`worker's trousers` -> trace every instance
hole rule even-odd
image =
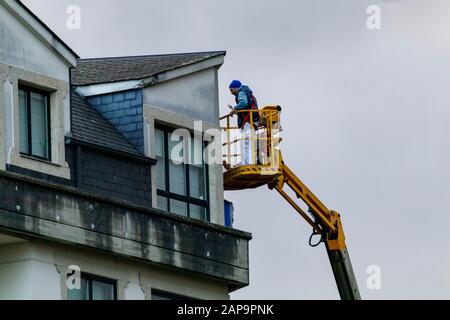
[[[253,164],[254,160],[253,151],[254,153],[253,144],[254,143],[252,140],[253,133],[251,127],[249,123],[246,123],[242,129],[241,130],[242,135],[241,148],[241,164],[244,165],[248,165]]]

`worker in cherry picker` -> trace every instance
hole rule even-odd
[[[233,113],[238,115],[238,126],[243,136],[244,140],[242,141],[241,148],[242,165],[248,165],[253,164],[253,142],[251,141],[252,131],[258,128],[260,121],[260,114],[254,110],[258,110],[258,104],[253,92],[248,86],[244,85],[238,80],[233,80],[229,87],[231,94],[235,96],[236,106],[229,106],[232,110]],[[250,112],[244,112],[248,110]]]

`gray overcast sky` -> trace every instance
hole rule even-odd
[[[225,106],[233,101],[226,88],[230,80],[238,78],[253,88],[261,105],[278,104],[283,106],[283,150],[285,161],[321,199],[325,204],[343,215],[349,250],[364,299],[385,299],[450,298],[450,148],[450,2],[434,0],[379,1],[375,0],[297,0],[287,1],[245,0],[239,1],[183,0],[146,1],[142,0],[24,0],[26,4],[35,12],[82,57],[116,56],[213,50],[228,50],[226,61],[220,72],[221,105]],[[226,194],[227,198],[235,203],[236,227],[254,233],[254,239],[251,243],[251,286],[233,294],[233,299],[337,299],[338,295],[324,247],[311,249],[307,244],[311,230],[276,193],[263,189]],[[81,30],[71,31],[66,28],[66,10],[69,4],[79,5],[82,13]],[[366,28],[367,7],[374,4],[381,7],[381,30],[371,31]],[[381,267],[382,290],[369,290],[366,285],[367,269],[371,264]]]

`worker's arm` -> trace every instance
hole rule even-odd
[[[234,109],[237,111],[245,110],[248,109],[248,101],[247,94],[244,92],[240,92],[238,96],[238,104]]]

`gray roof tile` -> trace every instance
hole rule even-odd
[[[87,102],[72,89],[71,99],[72,107],[72,135],[73,139],[112,150],[138,156],[143,156],[114,126]]]
[[[213,52],[185,53],[176,54],[156,55],[143,56],[125,57],[89,59],[79,59],[77,62],[77,68],[72,71],[72,84],[78,86],[132,80],[139,80],[153,76],[159,73],[195,63],[214,57],[227,54],[225,51],[215,51]]]

